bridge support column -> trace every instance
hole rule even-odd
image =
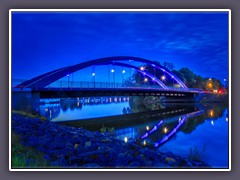
[[[40,93],[36,92],[32,92],[31,90],[22,90],[18,89],[20,90],[13,90],[12,93],[12,109],[15,110],[21,111],[35,113],[33,114],[38,114],[40,111]]]

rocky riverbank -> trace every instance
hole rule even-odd
[[[12,131],[18,135],[21,134],[21,144],[25,146],[32,147],[44,153],[44,158],[50,162],[50,166],[45,168],[121,168],[178,168],[209,168],[209,166],[203,162],[197,161],[191,161],[185,158],[175,155],[170,152],[166,153],[157,152],[145,147],[143,148],[132,142],[125,143],[125,142],[118,140],[109,135],[98,132],[94,132],[88,131],[82,128],[76,128],[68,126],[56,124],[46,120],[41,120],[37,118],[28,117],[14,113],[12,115]]]

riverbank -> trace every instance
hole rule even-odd
[[[228,94],[224,94],[212,93],[206,93],[202,99],[201,98],[200,103],[227,103],[229,102],[229,98]]]
[[[41,168],[93,168],[160,168],[178,168],[176,169],[185,168],[208,168],[210,167],[203,162],[192,159],[183,158],[170,152],[164,153],[155,151],[148,148],[139,146],[133,142],[124,142],[116,139],[108,134],[104,134],[99,132],[94,132],[88,131],[82,128],[76,128],[51,122],[46,120],[41,120],[36,117],[28,117],[24,115],[13,113],[12,116],[12,131],[17,135],[21,136],[20,142],[25,147],[30,147],[36,149],[36,151],[43,153],[43,158],[47,161],[49,165],[45,167],[38,167]],[[31,166],[24,168],[32,168],[32,164]],[[14,147],[13,143],[12,147]]]

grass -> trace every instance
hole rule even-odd
[[[38,151],[31,147],[25,147],[20,143],[21,137],[21,135],[17,135],[13,132],[12,131],[11,142],[11,164],[12,168],[32,168],[47,167],[49,166],[49,162],[48,161],[44,159],[44,155],[43,153]]]
[[[190,151],[188,157],[189,160],[192,161],[202,161],[203,163],[204,159],[206,150],[206,144],[205,146],[204,144],[202,148],[200,148],[196,146],[191,147],[189,150]]]
[[[23,115],[28,117],[31,118],[38,118],[42,120],[47,120],[47,118],[42,116],[30,113],[22,111],[20,111],[12,110],[13,115],[14,113],[17,114]]]

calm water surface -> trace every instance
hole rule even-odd
[[[130,141],[134,141],[143,146],[147,146],[153,148],[157,151],[165,152],[169,151],[187,158],[190,153],[190,148],[195,148],[202,152],[204,146],[205,148],[202,159],[215,168],[228,168],[228,151],[229,147],[228,134],[229,125],[228,120],[228,112],[227,105],[219,104],[196,105],[192,104],[163,104],[159,103],[153,98],[145,99],[141,97],[101,97],[99,98],[86,98],[62,100],[58,99],[44,99],[40,101],[46,102],[40,106],[40,114],[46,116],[51,121],[56,122],[67,123],[71,125],[84,128],[95,131],[100,131],[102,127],[113,127],[115,137],[126,142]]]

